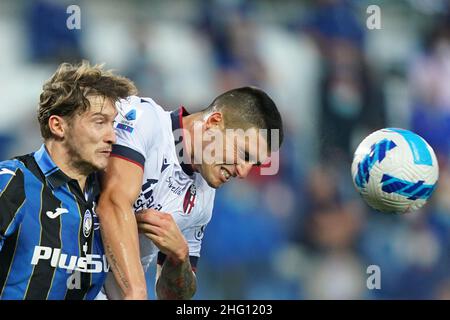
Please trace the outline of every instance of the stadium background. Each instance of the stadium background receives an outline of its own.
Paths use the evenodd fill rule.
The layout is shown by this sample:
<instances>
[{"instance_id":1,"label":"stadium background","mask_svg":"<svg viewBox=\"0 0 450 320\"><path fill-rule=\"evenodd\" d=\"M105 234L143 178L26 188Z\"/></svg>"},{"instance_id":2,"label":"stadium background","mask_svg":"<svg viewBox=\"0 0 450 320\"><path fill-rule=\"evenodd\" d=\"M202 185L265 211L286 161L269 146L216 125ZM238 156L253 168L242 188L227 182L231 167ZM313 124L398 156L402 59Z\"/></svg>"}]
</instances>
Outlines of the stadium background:
<instances>
[{"instance_id":1,"label":"stadium background","mask_svg":"<svg viewBox=\"0 0 450 320\"><path fill-rule=\"evenodd\" d=\"M285 122L285 140L281 155L281 169L277 176L252 176L249 180L229 183L217 192L213 218L206 231L199 267L197 299L450 299L450 173L448 169L450 122L450 2L441 0L354 1L334 0L308 1L192 1L42 1L12 1L0 0L0 158L4 159L36 149L41 143L36 119L36 108L41 86L60 62L86 58L95 63L101 62L134 80L142 96L150 96L169 110L183 105L192 112L206 106L218 94L231 88L251 84L265 88L278 104ZM438 154L440 163L440 181L431 202L421 211L406 216L392 216L369 211L354 191L350 175L351 154L360 140L371 131L387 126L411 129L426 138ZM381 31L366 28L367 6L375 4L381 7ZM76 3L81 9L81 30L68 30L66 7ZM368 265L378 265L381 271L381 290L369 290L366 286ZM153 297L153 269L149 281L149 293Z\"/></svg>"}]
</instances>

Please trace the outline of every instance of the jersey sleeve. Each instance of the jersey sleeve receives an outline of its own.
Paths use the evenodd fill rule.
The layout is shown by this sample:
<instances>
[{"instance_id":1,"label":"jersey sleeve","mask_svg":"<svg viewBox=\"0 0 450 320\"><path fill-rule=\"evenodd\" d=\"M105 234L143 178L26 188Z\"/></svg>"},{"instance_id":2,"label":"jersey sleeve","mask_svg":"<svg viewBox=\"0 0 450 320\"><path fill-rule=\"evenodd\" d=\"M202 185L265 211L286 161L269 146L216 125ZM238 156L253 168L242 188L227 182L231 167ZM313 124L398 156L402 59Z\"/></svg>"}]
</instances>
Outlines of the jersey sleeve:
<instances>
[{"instance_id":1,"label":"jersey sleeve","mask_svg":"<svg viewBox=\"0 0 450 320\"><path fill-rule=\"evenodd\" d=\"M162 108L149 98L142 98L133 96L126 99L122 99L117 103L118 115L115 120L116 142L113 147L112 156L119 157L134 163L143 168L146 160L147 155L161 134L161 122L159 118L162 110Z\"/></svg>"},{"instance_id":2,"label":"jersey sleeve","mask_svg":"<svg viewBox=\"0 0 450 320\"><path fill-rule=\"evenodd\" d=\"M5 239L16 231L20 223L20 221L18 213L25 204L26 200L24 185L24 175L22 169L13 165L13 161L8 161L0 163L0 250L2 249Z\"/></svg>"}]
</instances>

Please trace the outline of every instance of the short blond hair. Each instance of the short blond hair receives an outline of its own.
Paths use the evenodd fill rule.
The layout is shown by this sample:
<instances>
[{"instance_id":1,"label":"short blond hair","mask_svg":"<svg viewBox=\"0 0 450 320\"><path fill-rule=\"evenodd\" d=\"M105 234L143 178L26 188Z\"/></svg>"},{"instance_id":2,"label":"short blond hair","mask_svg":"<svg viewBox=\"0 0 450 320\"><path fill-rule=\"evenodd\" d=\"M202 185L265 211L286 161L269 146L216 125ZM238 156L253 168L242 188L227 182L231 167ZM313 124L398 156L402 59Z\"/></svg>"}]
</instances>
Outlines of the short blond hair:
<instances>
[{"instance_id":1,"label":"short blond hair","mask_svg":"<svg viewBox=\"0 0 450 320\"><path fill-rule=\"evenodd\" d=\"M42 137L48 140L52 135L48 124L50 116L55 115L70 118L77 113L84 113L90 106L87 96L98 95L111 100L113 103L122 98L137 94L137 89L131 80L123 76L115 75L112 71L103 69L103 65L97 65L91 66L88 61L83 61L82 63L75 65L67 63L62 63L58 68L51 78L44 83L40 99L38 111L38 119Z\"/></svg>"}]
</instances>

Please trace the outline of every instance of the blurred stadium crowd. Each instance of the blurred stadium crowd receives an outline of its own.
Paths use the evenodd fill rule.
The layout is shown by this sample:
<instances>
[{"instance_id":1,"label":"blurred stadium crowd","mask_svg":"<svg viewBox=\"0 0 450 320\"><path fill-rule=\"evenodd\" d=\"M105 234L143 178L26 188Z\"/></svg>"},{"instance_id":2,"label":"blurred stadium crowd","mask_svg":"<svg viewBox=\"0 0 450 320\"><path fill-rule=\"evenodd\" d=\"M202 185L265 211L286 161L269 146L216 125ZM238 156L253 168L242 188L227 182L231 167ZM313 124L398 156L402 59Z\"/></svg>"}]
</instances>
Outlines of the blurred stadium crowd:
<instances>
[{"instance_id":1,"label":"blurred stadium crowd","mask_svg":"<svg viewBox=\"0 0 450 320\"><path fill-rule=\"evenodd\" d=\"M195 299L450 299L450 170L450 1L440 0L355 1L337 0L303 1L182 0L170 1L71 1L61 0L10 1L0 0L0 93L3 105L0 109L0 153L2 160L37 148L41 143L36 119L36 108L42 84L62 61L76 62L85 57L96 64L101 62L134 80L142 96L149 96L168 110L184 105L190 112L206 107L212 98L225 90L244 85L255 85L264 88L278 104L285 122L285 140L281 153L280 173L275 176L261 176L255 173L248 180L231 182L218 191L212 220L206 230L198 272L199 286ZM410 129L423 136L439 155L440 180L432 200L421 211L402 216L377 213L369 210L354 190L350 174L352 152L365 135L381 127L400 127ZM366 27L367 7L376 3L381 9L381 30L370 30ZM81 10L81 30L70 30L66 28L67 6L77 4ZM375 264L381 269L381 290L368 290L366 268ZM149 275L149 285L152 289L153 275Z\"/></svg>"}]
</instances>

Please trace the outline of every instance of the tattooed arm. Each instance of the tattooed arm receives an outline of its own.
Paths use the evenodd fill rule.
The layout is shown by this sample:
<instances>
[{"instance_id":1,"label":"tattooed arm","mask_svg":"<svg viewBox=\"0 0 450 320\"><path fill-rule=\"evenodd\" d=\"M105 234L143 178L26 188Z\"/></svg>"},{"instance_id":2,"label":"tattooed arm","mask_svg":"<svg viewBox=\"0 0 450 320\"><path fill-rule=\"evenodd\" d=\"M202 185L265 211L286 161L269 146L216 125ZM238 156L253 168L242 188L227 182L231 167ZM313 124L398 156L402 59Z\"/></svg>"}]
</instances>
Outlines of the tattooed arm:
<instances>
[{"instance_id":1,"label":"tattooed arm","mask_svg":"<svg viewBox=\"0 0 450 320\"><path fill-rule=\"evenodd\" d=\"M132 206L138 196L141 189L142 179L143 172L141 168L131 162L115 157L111 157L102 182L102 192L100 196L99 203L96 211L99 218L103 242L108 260L117 282L125 299L147 299L147 294L146 283L143 269L140 260L139 242L137 228L137 224Z\"/></svg>"},{"instance_id":2,"label":"tattooed arm","mask_svg":"<svg viewBox=\"0 0 450 320\"><path fill-rule=\"evenodd\" d=\"M157 267L156 294L158 299L185 300L192 298L196 291L196 276L192 269L188 256L186 256L184 260L177 262L170 258L165 259L162 265L158 264Z\"/></svg>"},{"instance_id":3,"label":"tattooed arm","mask_svg":"<svg viewBox=\"0 0 450 320\"><path fill-rule=\"evenodd\" d=\"M150 209L138 215L137 218L139 231L144 234L154 242L161 252L167 256L162 265L158 264L156 288L156 292L158 299L188 299L192 298L196 291L196 278L191 266L189 259L189 250L187 242L177 225L173 217L169 214Z\"/></svg>"}]
</instances>

